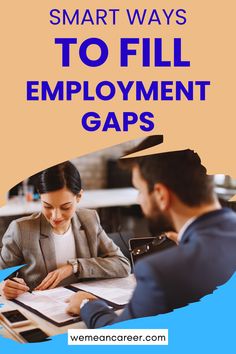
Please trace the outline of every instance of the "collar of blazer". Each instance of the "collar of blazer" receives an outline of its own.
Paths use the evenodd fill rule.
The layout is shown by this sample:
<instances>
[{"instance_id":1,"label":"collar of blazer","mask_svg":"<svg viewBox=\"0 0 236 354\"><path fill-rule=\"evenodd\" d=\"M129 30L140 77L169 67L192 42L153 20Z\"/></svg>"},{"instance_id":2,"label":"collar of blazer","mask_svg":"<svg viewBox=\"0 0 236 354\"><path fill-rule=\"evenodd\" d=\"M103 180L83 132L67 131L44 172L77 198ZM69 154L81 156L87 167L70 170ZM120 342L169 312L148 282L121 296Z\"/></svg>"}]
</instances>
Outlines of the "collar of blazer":
<instances>
[{"instance_id":1,"label":"collar of blazer","mask_svg":"<svg viewBox=\"0 0 236 354\"><path fill-rule=\"evenodd\" d=\"M201 230L205 227L206 231L210 226L211 228L212 223L216 223L218 220L219 216L222 216L228 214L234 214L232 213L234 212L227 208L220 208L222 209L217 209L203 214L195 219L187 228L184 232L180 242L180 244L187 241L187 240L198 233L194 232L200 228Z\"/></svg>"},{"instance_id":2,"label":"collar of blazer","mask_svg":"<svg viewBox=\"0 0 236 354\"><path fill-rule=\"evenodd\" d=\"M50 237L52 234L52 228L48 221L47 221L45 217L41 212L40 217L40 235L47 236L45 237ZM72 230L74 231L79 230L77 231L81 230L82 226L80 221L77 215L75 214L72 218L71 222L72 224Z\"/></svg>"},{"instance_id":3,"label":"collar of blazer","mask_svg":"<svg viewBox=\"0 0 236 354\"><path fill-rule=\"evenodd\" d=\"M40 214L40 242L42 254L46 268L48 273L56 269L57 268L56 263L56 257L54 245L53 240L50 236L52 235L52 229L49 223L46 219L43 214ZM85 250L84 252L89 252L86 236L84 230L82 230L82 225L76 212L72 219L72 228L74 235L77 235L75 238L76 251L77 255L81 255L81 248ZM83 255L89 257L91 253L87 253ZM77 239L80 234L80 241Z\"/></svg>"}]
</instances>

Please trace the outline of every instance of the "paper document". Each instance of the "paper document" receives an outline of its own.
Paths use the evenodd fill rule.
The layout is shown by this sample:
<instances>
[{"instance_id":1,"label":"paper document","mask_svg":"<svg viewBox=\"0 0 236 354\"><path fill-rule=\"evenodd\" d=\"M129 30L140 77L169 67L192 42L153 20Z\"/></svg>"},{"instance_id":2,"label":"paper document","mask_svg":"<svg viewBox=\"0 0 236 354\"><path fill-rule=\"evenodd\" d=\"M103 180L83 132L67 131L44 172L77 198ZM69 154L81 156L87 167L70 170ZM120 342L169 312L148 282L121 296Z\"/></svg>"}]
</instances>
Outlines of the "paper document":
<instances>
[{"instance_id":1,"label":"paper document","mask_svg":"<svg viewBox=\"0 0 236 354\"><path fill-rule=\"evenodd\" d=\"M96 280L83 282L72 284L72 286L78 289L94 294L94 295L118 305L123 305L127 304L132 296L133 291L136 285L136 281L134 275L132 274L125 278L116 278L101 280Z\"/></svg>"},{"instance_id":2,"label":"paper document","mask_svg":"<svg viewBox=\"0 0 236 354\"><path fill-rule=\"evenodd\" d=\"M73 295L72 291L62 287L57 288L48 290L40 291L34 291L31 293L28 292L18 296L16 300L33 309L39 312L50 319L58 323L61 323L75 318L67 314L65 310L68 304L64 301Z\"/></svg>"}]
</instances>

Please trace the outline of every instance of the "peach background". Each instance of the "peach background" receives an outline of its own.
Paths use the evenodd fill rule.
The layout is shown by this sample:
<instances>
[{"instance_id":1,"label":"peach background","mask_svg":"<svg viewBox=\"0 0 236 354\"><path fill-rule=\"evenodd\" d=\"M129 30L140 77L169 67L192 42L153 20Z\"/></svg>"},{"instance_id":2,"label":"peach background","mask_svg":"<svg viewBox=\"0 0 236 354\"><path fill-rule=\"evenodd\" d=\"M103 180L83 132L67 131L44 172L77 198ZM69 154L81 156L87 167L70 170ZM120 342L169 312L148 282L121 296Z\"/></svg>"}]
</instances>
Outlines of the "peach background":
<instances>
[{"instance_id":1,"label":"peach background","mask_svg":"<svg viewBox=\"0 0 236 354\"><path fill-rule=\"evenodd\" d=\"M45 0L37 1L23 0L25 1L4 1L1 5L1 19L0 23L2 36L1 45L1 127L0 152L1 171L0 202L4 202L5 193L19 181L52 164L125 141L147 135L136 126L131 128L128 133L110 132L102 132L88 133L81 128L80 119L85 112L93 110L105 117L108 111L116 111L119 118L125 110L136 112L152 111L158 119L152 134L164 134L166 140L161 149L180 149L188 147L196 150L200 155L209 173L224 173L236 178L236 165L234 161L235 113L235 30L235 2L227 1L223 6L221 2L197 1L128 1L123 2L119 1L52 1ZM122 102L118 94L116 99L106 102L83 102L79 99L68 102L26 102L26 80L47 80L52 83L58 80L89 80L93 86L98 82L106 79L111 81L122 80L142 80L147 83L153 80L209 80L213 83L207 91L207 101L155 102L135 102L134 97L128 102ZM166 41L166 59L171 55L171 38L182 37L184 58L191 60L191 68L143 68L138 64L139 57L132 59L132 65L126 69L118 66L119 52L119 37L163 37ZM60 46L54 44L54 37L75 37L81 40L94 36L99 37L106 41L110 50L109 60L101 67L97 68L86 67L80 63L75 54L76 46L73 52L71 68L61 68ZM79 9L114 8L121 8L117 26L52 26L49 22L49 11L53 8ZM183 26L171 25L129 26L125 16L124 8L137 8L159 9L184 8L187 12L187 23Z\"/></svg>"}]
</instances>

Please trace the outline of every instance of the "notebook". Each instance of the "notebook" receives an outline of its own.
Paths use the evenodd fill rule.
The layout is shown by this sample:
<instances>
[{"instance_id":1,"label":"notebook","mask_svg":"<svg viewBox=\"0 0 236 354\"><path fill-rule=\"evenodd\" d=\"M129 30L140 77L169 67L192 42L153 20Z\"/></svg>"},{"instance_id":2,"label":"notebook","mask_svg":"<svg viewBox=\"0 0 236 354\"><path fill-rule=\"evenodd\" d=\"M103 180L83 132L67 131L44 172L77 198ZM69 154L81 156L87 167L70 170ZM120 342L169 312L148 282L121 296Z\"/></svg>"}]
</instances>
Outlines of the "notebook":
<instances>
[{"instance_id":1,"label":"notebook","mask_svg":"<svg viewBox=\"0 0 236 354\"><path fill-rule=\"evenodd\" d=\"M40 291L34 291L31 293L27 292L19 296L12 301L16 303L30 311L45 319L51 323L59 327L80 321L79 316L74 317L66 313L66 308L69 304L64 301L74 294L73 291L63 287L59 287L57 288L48 290Z\"/></svg>"}]
</instances>

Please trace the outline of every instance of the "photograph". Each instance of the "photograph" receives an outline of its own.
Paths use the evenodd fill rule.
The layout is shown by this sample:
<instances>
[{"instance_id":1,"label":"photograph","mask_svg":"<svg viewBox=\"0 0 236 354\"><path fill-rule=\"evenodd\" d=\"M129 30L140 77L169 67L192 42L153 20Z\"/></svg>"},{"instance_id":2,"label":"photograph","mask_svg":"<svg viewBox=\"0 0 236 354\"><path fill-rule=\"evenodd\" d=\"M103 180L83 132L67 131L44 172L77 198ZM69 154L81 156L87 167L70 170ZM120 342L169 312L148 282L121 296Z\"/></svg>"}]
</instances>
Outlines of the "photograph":
<instances>
[{"instance_id":1,"label":"photograph","mask_svg":"<svg viewBox=\"0 0 236 354\"><path fill-rule=\"evenodd\" d=\"M234 162L235 118L235 2L220 3L185 1L98 1L39 1L25 0L1 3L1 119L0 159L1 169L0 198L0 349L1 353L34 354L50 353L73 354L76 349L82 354L117 354L121 352L132 354L188 354L234 352L236 265L236 166Z\"/></svg>"},{"instance_id":2,"label":"photograph","mask_svg":"<svg viewBox=\"0 0 236 354\"><path fill-rule=\"evenodd\" d=\"M225 175L208 175L197 152L190 149L145 155L147 149L163 144L163 135L155 135L142 139L138 139L51 166L21 182L9 191L7 204L0 209L1 230L0 269L19 267L1 283L1 300L5 305L1 311L1 318L5 319L4 335L11 337L12 330L16 327L14 336L22 341L21 325L26 324L30 331L33 322L38 324L47 337L66 332L69 328L99 328L118 322L166 313L200 300L203 296L210 294L232 276L236 268L235 254L236 244L236 203L227 201L236 192L236 181ZM37 341L37 333L32 337Z\"/></svg>"}]
</instances>

